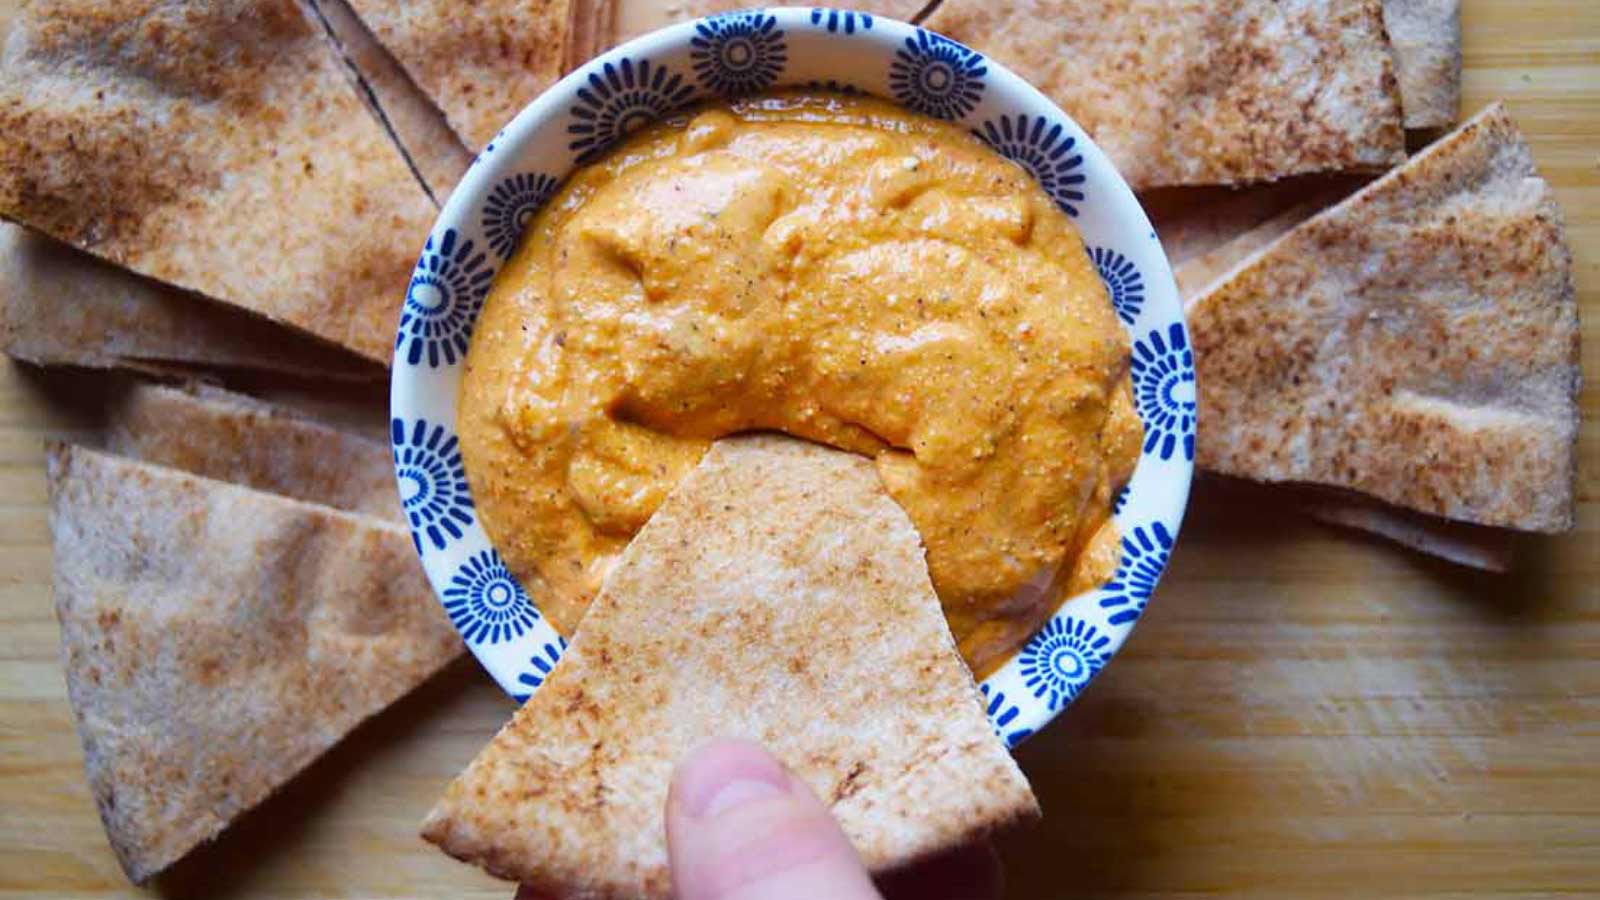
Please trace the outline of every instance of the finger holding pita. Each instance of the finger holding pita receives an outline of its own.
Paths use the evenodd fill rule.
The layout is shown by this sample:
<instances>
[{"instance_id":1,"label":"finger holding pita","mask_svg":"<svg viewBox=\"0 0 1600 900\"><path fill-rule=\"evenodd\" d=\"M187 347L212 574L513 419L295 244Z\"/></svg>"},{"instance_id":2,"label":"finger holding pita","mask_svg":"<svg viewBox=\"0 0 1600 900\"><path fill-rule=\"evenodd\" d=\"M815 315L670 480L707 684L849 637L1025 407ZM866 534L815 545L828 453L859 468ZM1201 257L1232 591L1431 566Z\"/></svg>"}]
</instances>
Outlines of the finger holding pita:
<instances>
[{"instance_id":1,"label":"finger holding pita","mask_svg":"<svg viewBox=\"0 0 1600 900\"><path fill-rule=\"evenodd\" d=\"M718 741L699 748L676 766L666 805L666 834L674 888L678 900L799 900L814 897L831 897L843 900L875 900L879 898L857 852L824 806L804 783L793 777L779 761L753 742Z\"/></svg>"}]
</instances>

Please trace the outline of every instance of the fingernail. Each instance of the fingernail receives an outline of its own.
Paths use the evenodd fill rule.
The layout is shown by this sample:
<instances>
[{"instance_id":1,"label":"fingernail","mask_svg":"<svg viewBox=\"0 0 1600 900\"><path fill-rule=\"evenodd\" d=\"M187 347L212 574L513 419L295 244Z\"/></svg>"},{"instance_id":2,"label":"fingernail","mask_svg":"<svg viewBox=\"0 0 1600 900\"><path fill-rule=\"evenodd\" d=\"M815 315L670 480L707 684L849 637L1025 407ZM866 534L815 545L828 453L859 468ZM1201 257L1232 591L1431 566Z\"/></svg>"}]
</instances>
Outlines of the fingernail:
<instances>
[{"instance_id":1,"label":"fingernail","mask_svg":"<svg viewBox=\"0 0 1600 900\"><path fill-rule=\"evenodd\" d=\"M789 788L789 776L777 760L754 745L727 742L710 745L700 750L685 762L679 776L685 812L693 818L709 818L745 804L786 794Z\"/></svg>"}]
</instances>

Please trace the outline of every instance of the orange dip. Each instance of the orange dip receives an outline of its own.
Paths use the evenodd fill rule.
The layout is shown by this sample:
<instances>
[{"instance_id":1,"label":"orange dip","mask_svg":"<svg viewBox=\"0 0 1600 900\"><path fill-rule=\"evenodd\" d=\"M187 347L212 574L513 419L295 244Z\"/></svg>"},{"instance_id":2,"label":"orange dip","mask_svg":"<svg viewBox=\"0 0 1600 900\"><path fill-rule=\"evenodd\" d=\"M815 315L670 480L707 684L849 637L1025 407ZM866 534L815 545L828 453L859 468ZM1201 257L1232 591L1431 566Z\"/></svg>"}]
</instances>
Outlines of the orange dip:
<instances>
[{"instance_id":1,"label":"orange dip","mask_svg":"<svg viewBox=\"0 0 1600 900\"><path fill-rule=\"evenodd\" d=\"M872 100L822 95L780 95L712 107L642 130L597 164L578 171L535 220L492 288L470 348L460 395L459 431L476 505L494 544L560 630L571 633L620 550L717 437L752 430L775 430L872 457L890 494L905 508L924 539L932 579L964 656L979 673L1003 659L1068 595L1105 581L1117 561L1109 503L1136 463L1142 431L1131 404L1128 342L1072 223L1025 172L958 128Z\"/></svg>"}]
</instances>

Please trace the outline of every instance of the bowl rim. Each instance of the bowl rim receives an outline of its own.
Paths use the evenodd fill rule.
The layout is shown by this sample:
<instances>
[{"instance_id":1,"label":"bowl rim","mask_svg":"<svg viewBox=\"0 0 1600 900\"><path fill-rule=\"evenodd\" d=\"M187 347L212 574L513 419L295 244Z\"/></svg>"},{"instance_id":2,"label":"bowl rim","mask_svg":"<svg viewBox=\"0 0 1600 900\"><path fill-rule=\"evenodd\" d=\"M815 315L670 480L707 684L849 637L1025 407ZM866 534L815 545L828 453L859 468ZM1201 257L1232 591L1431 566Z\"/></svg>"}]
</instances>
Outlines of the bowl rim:
<instances>
[{"instance_id":1,"label":"bowl rim","mask_svg":"<svg viewBox=\"0 0 1600 900\"><path fill-rule=\"evenodd\" d=\"M1076 122L1027 81L980 52L917 25L860 11L814 7L777 7L734 11L673 24L632 39L583 64L533 100L473 159L431 227L402 302L390 382L390 430L398 490L417 552L434 592L480 663L519 703L540 685L567 645L498 558L475 512L455 436L455 411L461 364L472 326L495 272L518 242L521 219L505 217L506 208L537 209L575 168L607 150L604 116L612 116L612 140L628 133L622 112L597 102L643 85L659 107L794 86L853 90L956 122L1034 175L1074 221L1132 342L1136 408L1147 430L1139 466L1113 508L1123 541L1117 570L1105 586L1067 599L1026 643L978 686L991 722L1012 747L1055 718L1122 647L1156 588L1181 528L1194 473L1194 367L1181 300L1161 242L1137 198L1106 157ZM736 39L745 42L736 62L767 52L766 68L732 67L719 58ZM833 55L825 64L801 53L819 50ZM962 78L963 90L942 87Z\"/></svg>"}]
</instances>

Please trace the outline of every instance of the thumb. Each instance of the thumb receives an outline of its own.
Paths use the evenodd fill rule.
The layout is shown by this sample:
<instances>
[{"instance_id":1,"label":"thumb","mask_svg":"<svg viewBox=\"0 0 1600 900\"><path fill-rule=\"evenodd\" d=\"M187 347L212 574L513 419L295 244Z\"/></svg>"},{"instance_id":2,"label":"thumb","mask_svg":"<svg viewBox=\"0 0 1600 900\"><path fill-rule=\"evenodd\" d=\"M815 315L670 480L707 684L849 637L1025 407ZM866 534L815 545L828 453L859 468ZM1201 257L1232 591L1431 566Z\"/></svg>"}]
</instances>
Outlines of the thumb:
<instances>
[{"instance_id":1,"label":"thumb","mask_svg":"<svg viewBox=\"0 0 1600 900\"><path fill-rule=\"evenodd\" d=\"M678 900L798 900L825 897L840 900L880 900L855 851L826 809L804 784L791 776L776 759L759 747L748 742L717 741L700 748L678 765L670 788L666 813L666 830L674 887Z\"/></svg>"}]
</instances>

